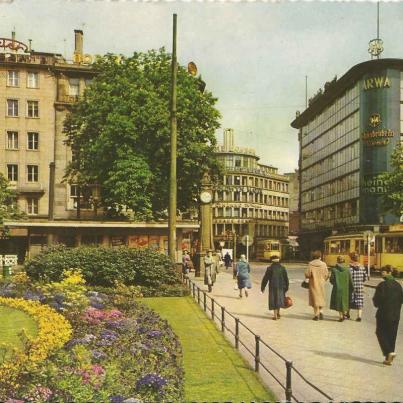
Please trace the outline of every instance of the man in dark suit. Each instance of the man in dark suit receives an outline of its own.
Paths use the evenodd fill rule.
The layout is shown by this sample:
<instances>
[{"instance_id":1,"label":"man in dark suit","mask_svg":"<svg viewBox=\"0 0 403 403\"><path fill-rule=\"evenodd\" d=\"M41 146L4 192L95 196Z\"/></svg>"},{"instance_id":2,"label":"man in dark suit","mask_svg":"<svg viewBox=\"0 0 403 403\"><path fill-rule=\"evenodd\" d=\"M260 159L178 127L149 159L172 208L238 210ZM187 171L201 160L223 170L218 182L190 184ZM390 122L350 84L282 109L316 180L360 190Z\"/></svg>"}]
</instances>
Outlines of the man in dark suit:
<instances>
[{"instance_id":1,"label":"man in dark suit","mask_svg":"<svg viewBox=\"0 0 403 403\"><path fill-rule=\"evenodd\" d=\"M378 309L376 315L376 334L385 359L383 363L386 365L392 365L392 362L396 355L395 349L395 345L399 323L401 306L403 302L403 291L401 285L396 281L392 275L392 267L388 265L380 271L384 280L377 286L373 300L374 306Z\"/></svg>"}]
</instances>

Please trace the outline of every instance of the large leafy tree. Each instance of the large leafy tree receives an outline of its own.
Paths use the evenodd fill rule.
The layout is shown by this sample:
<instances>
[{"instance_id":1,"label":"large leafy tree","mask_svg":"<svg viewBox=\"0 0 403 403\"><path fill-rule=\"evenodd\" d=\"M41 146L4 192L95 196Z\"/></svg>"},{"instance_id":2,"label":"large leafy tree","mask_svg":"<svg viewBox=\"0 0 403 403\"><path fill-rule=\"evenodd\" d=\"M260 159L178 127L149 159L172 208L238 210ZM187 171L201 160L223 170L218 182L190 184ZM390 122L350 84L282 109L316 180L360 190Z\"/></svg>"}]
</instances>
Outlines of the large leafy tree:
<instances>
[{"instance_id":1,"label":"large leafy tree","mask_svg":"<svg viewBox=\"0 0 403 403\"><path fill-rule=\"evenodd\" d=\"M382 203L385 210L399 216L403 215L403 147L401 143L399 143L392 154L391 161L392 170L382 175L381 178L384 182L385 189L386 191L383 196Z\"/></svg>"},{"instance_id":2,"label":"large leafy tree","mask_svg":"<svg viewBox=\"0 0 403 403\"><path fill-rule=\"evenodd\" d=\"M3 235L5 231L2 228L4 220L11 219L11 220L24 218L26 215L19 211L18 207L16 203L16 198L14 193L9 187L9 183L7 179L0 172L0 231Z\"/></svg>"},{"instance_id":3,"label":"large leafy tree","mask_svg":"<svg viewBox=\"0 0 403 403\"><path fill-rule=\"evenodd\" d=\"M160 217L167 208L169 195L170 141L170 87L171 57L162 49L158 51L153 50L146 53L134 53L132 57L122 59L118 64L113 56L108 55L98 61L95 67L98 73L80 101L75 105L65 121L65 134L73 152L73 160L67 170L66 176L69 182L82 184L97 183L101 185L101 197L104 207L112 207L116 210L131 208L139 219ZM208 169L213 175L221 170L214 152L216 141L214 133L219 126L220 115L215 106L216 100L210 92L204 92L202 79L191 75L179 65L177 80L177 126L178 130L177 153L177 171L178 209L184 210L192 206L200 185L201 176Z\"/></svg>"}]
</instances>

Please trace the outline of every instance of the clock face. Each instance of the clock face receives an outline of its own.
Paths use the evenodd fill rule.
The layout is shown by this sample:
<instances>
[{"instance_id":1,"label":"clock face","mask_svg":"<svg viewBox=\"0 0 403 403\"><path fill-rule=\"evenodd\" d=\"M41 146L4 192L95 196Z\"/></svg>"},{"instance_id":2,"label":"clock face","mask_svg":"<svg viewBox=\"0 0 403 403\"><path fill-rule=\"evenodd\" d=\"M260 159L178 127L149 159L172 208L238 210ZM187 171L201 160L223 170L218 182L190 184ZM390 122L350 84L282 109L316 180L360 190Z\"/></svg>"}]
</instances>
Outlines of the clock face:
<instances>
[{"instance_id":1,"label":"clock face","mask_svg":"<svg viewBox=\"0 0 403 403\"><path fill-rule=\"evenodd\" d=\"M200 200L204 203L210 203L212 199L212 194L210 192L206 191L202 191L200 194Z\"/></svg>"}]
</instances>

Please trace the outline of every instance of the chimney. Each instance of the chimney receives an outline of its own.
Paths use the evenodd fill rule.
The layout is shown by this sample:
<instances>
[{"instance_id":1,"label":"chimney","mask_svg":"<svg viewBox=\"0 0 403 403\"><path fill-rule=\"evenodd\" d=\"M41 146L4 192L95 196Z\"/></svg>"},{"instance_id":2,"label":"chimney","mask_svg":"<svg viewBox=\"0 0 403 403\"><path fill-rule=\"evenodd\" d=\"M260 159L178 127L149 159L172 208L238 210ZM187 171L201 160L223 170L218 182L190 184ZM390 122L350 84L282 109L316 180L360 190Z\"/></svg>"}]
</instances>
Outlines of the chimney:
<instances>
[{"instance_id":1,"label":"chimney","mask_svg":"<svg viewBox=\"0 0 403 403\"><path fill-rule=\"evenodd\" d=\"M83 31L81 30L74 30L75 36L75 47L74 54L77 55L82 56L83 54Z\"/></svg>"},{"instance_id":2,"label":"chimney","mask_svg":"<svg viewBox=\"0 0 403 403\"><path fill-rule=\"evenodd\" d=\"M224 149L225 151L229 151L233 150L234 146L234 129L228 128L230 129L224 129Z\"/></svg>"}]
</instances>

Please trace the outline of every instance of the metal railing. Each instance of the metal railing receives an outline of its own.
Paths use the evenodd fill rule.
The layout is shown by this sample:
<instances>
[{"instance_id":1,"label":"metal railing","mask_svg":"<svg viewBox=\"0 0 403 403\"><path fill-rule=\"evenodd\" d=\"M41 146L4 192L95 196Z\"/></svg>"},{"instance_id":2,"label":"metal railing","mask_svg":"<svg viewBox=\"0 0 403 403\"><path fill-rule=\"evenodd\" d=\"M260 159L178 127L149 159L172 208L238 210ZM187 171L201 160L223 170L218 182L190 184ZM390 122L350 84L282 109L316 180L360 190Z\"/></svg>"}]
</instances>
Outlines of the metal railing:
<instances>
[{"instance_id":1,"label":"metal railing","mask_svg":"<svg viewBox=\"0 0 403 403\"><path fill-rule=\"evenodd\" d=\"M285 392L285 396L287 403L292 401L299 402L307 399L299 400L294 394L292 387L292 376L293 372L300 377L303 382L328 400L333 402L333 398L328 395L315 385L304 377L301 372L294 367L292 361L288 360L265 342L238 318L229 312L221 305L208 295L206 291L201 289L198 285L188 278L184 276L183 281L188 288L192 297L203 309L207 316L210 312L211 320L218 320L222 332L228 331L233 337L235 348L239 350L240 346L252 356L254 363L254 368L255 372L259 372L262 367L280 386ZM262 348L278 357L285 365L286 373L285 380L282 381L274 372L274 370L269 368L269 363L262 359ZM253 346L247 344L246 340L241 339L242 329L246 338L248 333L254 340ZM226 319L227 317L234 320L234 326L231 328Z\"/></svg>"}]
</instances>

